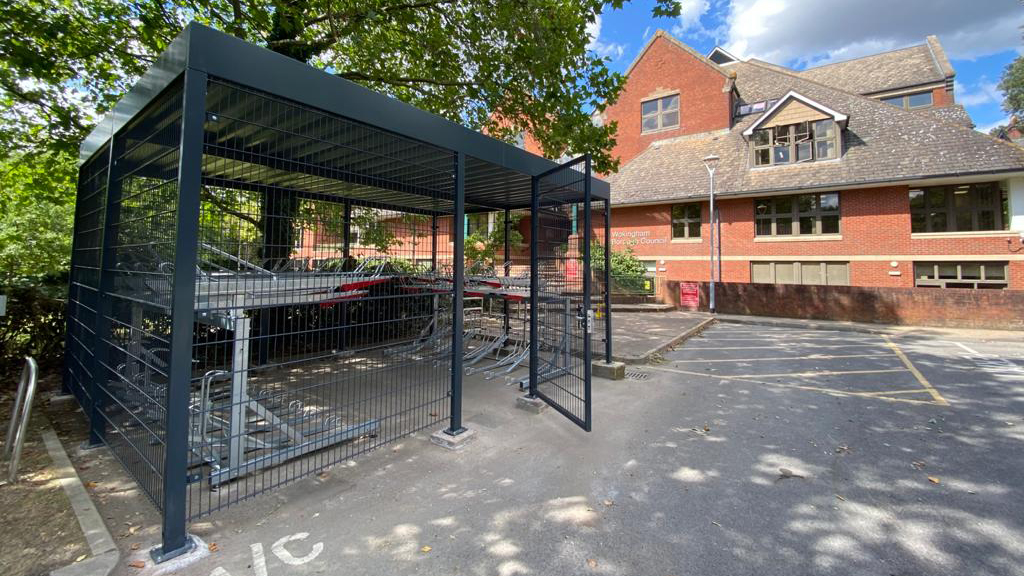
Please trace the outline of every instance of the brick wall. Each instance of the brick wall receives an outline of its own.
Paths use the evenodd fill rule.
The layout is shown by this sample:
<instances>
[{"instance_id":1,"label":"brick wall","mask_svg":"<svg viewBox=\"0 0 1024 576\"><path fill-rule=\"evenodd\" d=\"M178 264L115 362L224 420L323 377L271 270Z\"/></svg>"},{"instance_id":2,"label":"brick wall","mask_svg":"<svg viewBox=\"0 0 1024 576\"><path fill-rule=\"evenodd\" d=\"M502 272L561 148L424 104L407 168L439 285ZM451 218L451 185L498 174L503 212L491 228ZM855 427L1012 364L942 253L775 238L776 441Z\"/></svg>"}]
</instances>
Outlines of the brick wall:
<instances>
[{"instance_id":1,"label":"brick wall","mask_svg":"<svg viewBox=\"0 0 1024 576\"><path fill-rule=\"evenodd\" d=\"M820 258L850 262L850 284L856 286L913 287L913 257L950 255L952 260L970 260L973 255L1004 259L1010 262L1010 288L1024 291L1024 252L1015 253L1010 250L1020 248L1019 233L1009 232L1000 235L933 238L911 238L908 190L906 186L840 191L841 239L827 240L755 240L753 202L752 198L716 200L722 222L722 278L728 282L750 282L750 261L754 259L788 261L815 261ZM672 280L706 280L709 276L709 243L708 202L702 203L702 222L701 239L697 242L674 241L671 237L671 204L612 208L613 249L621 250L629 245L639 258L658 261L658 274Z\"/></svg>"},{"instance_id":2,"label":"brick wall","mask_svg":"<svg viewBox=\"0 0 1024 576\"><path fill-rule=\"evenodd\" d=\"M616 103L606 109L604 118L606 122L618 122L617 144L614 151L624 164L648 147L652 141L731 127L731 93L722 91L728 81L727 77L678 45L661 31L629 74L625 86ZM641 134L641 102L660 95L665 95L677 91L680 96L680 125L676 128L645 134Z\"/></svg>"},{"instance_id":3,"label":"brick wall","mask_svg":"<svg viewBox=\"0 0 1024 576\"><path fill-rule=\"evenodd\" d=\"M841 286L813 286L726 283L716 286L716 308L719 313L909 325L1018 330L1024 329L1024 292L1000 290L885 288ZM706 310L708 285L701 283L701 307ZM669 282L668 291L678 301L678 282Z\"/></svg>"}]
</instances>

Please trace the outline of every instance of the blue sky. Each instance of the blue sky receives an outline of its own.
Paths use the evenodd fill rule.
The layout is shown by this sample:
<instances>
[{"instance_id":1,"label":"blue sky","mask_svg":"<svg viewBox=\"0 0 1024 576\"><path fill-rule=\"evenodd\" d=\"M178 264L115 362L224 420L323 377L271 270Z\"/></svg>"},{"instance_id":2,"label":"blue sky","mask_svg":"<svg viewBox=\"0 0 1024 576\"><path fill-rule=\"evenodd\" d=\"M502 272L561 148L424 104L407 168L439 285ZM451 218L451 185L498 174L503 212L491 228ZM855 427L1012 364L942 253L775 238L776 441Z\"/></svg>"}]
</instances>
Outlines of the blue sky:
<instances>
[{"instance_id":1,"label":"blue sky","mask_svg":"<svg viewBox=\"0 0 1024 576\"><path fill-rule=\"evenodd\" d=\"M611 59L610 68L623 73L656 29L662 28L704 54L719 44L741 58L754 57L799 69L922 43L929 33L938 36L956 72L956 101L965 105L980 131L1006 121L1006 115L1001 108L1002 95L996 87L1003 69L1023 51L1021 27L1024 23L1024 7L1016 0L780 0L680 0L682 15L677 18L652 18L653 0L634 0L620 10L608 9L592 27L592 50Z\"/></svg>"}]
</instances>

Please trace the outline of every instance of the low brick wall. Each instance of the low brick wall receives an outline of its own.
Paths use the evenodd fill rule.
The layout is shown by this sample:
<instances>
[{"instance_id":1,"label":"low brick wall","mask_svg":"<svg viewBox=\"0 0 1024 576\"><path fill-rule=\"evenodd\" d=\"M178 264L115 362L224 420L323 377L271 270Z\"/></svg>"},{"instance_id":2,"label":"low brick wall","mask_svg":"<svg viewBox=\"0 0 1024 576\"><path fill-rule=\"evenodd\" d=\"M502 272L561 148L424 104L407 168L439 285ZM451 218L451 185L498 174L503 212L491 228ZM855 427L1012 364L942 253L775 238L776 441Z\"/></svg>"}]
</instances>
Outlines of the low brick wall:
<instances>
[{"instance_id":1,"label":"low brick wall","mask_svg":"<svg viewBox=\"0 0 1024 576\"><path fill-rule=\"evenodd\" d=\"M720 313L892 324L970 328L1024 330L1024 290L992 290L905 288L718 283L716 293L716 308ZM679 282L669 280L666 292L667 301L679 305ZM707 283L701 283L701 310L707 310Z\"/></svg>"}]
</instances>

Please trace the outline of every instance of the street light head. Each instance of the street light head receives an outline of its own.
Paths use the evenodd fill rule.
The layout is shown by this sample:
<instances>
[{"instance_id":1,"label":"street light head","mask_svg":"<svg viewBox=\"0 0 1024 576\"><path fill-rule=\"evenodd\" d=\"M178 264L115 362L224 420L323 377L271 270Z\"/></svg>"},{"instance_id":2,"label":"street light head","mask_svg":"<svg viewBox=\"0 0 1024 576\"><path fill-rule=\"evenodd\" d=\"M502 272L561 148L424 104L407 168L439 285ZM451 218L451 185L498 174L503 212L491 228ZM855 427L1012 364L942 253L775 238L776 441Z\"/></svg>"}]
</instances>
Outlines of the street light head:
<instances>
[{"instance_id":1,"label":"street light head","mask_svg":"<svg viewBox=\"0 0 1024 576\"><path fill-rule=\"evenodd\" d=\"M708 170L714 170L718 163L720 159L717 155L712 154L703 158L702 161Z\"/></svg>"}]
</instances>

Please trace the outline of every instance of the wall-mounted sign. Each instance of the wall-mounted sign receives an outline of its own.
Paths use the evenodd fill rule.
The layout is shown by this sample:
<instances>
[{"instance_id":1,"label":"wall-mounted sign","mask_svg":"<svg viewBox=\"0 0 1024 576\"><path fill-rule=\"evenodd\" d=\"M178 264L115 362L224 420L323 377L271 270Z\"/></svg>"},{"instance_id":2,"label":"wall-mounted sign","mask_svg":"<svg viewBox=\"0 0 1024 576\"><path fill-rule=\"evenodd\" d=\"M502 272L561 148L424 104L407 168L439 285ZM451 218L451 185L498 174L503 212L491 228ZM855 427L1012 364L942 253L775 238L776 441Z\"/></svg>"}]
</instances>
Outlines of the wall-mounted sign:
<instances>
[{"instance_id":1,"label":"wall-mounted sign","mask_svg":"<svg viewBox=\"0 0 1024 576\"><path fill-rule=\"evenodd\" d=\"M680 282L680 295L679 293L680 308L691 310L697 310L699 306L699 283L695 282Z\"/></svg>"},{"instance_id":2,"label":"wall-mounted sign","mask_svg":"<svg viewBox=\"0 0 1024 576\"><path fill-rule=\"evenodd\" d=\"M663 238L651 237L651 233L648 229L643 231L612 231L611 236L611 241L613 245L617 244L621 245L632 246L642 244L663 244L668 242L668 238Z\"/></svg>"},{"instance_id":3,"label":"wall-mounted sign","mask_svg":"<svg viewBox=\"0 0 1024 576\"><path fill-rule=\"evenodd\" d=\"M579 276L579 262L574 259L570 259L566 261L565 271L567 279L577 279Z\"/></svg>"}]
</instances>

